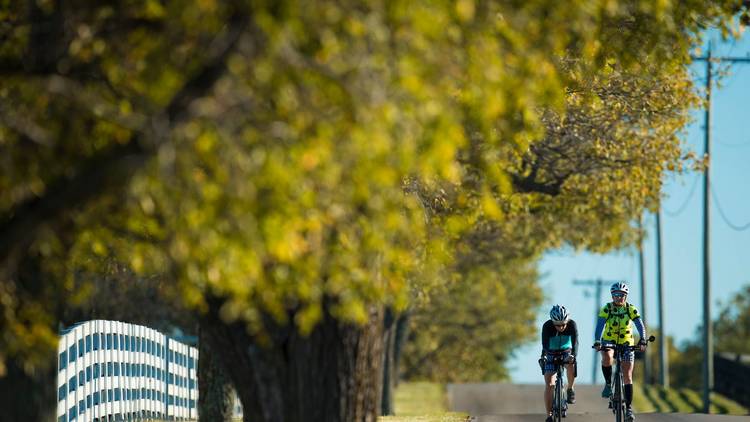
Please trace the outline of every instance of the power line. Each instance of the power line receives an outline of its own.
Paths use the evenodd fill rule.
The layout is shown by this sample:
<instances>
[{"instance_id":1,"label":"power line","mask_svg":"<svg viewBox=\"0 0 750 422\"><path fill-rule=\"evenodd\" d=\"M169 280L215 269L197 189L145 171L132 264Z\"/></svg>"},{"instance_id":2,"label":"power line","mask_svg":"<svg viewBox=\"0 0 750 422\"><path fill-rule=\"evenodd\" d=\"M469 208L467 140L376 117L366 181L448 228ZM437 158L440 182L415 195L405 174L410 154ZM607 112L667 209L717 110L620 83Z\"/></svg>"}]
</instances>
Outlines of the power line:
<instances>
[{"instance_id":1,"label":"power line","mask_svg":"<svg viewBox=\"0 0 750 422\"><path fill-rule=\"evenodd\" d=\"M745 142L735 143L731 143L721 142L717 140L716 143L723 146L733 148L739 148L746 147L750 146L750 140L749 140Z\"/></svg>"},{"instance_id":2,"label":"power line","mask_svg":"<svg viewBox=\"0 0 750 422\"><path fill-rule=\"evenodd\" d=\"M680 215L684 211L691 200L697 186L697 182L699 178L697 173L693 180L692 186L691 186L689 194L683 203L676 211L672 212L665 208L662 208L666 215L672 217L676 217Z\"/></svg>"},{"instance_id":3,"label":"power line","mask_svg":"<svg viewBox=\"0 0 750 422\"><path fill-rule=\"evenodd\" d=\"M715 205L723 221L731 228L736 231L743 231L750 228L750 222L743 225L738 225L731 222L728 218L723 210L719 201L716 193L716 189L711 185L711 195Z\"/></svg>"}]
</instances>

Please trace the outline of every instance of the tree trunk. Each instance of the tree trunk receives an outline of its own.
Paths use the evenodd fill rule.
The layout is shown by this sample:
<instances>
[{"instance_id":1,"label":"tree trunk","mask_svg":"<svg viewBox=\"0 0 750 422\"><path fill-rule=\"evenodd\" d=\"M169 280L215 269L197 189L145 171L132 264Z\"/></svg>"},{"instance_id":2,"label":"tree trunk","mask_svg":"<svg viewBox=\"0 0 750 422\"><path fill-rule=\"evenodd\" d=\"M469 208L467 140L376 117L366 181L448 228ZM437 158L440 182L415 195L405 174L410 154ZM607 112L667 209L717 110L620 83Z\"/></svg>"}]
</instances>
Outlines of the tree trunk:
<instances>
[{"instance_id":1,"label":"tree trunk","mask_svg":"<svg viewBox=\"0 0 750 422\"><path fill-rule=\"evenodd\" d=\"M245 325L238 323L224 324L218 316L221 301L213 301L207 314L203 316L204 336L232 379L242 403L245 422L376 422L380 409L383 351L383 311L380 307L371 309L369 321L363 326L342 323L333 318L326 308L324 318L309 335L303 336L293 327L266 324L268 337L255 337L248 334Z\"/></svg>"},{"instance_id":2,"label":"tree trunk","mask_svg":"<svg viewBox=\"0 0 750 422\"><path fill-rule=\"evenodd\" d=\"M383 369L383 385L381 403L381 415L394 415L393 396L393 390L395 386L394 357L395 335L395 323L394 313L391 308L387 308L385 313L384 322L384 338Z\"/></svg>"},{"instance_id":3,"label":"tree trunk","mask_svg":"<svg viewBox=\"0 0 750 422\"><path fill-rule=\"evenodd\" d=\"M16 360L6 360L7 372L0 380L0 421L48 422L57 420L56 413L57 400L55 355L53 351L48 358L53 364L42 369L38 369L28 374Z\"/></svg>"},{"instance_id":4,"label":"tree trunk","mask_svg":"<svg viewBox=\"0 0 750 422\"><path fill-rule=\"evenodd\" d=\"M397 386L400 380L399 369L401 359L403 355L403 351L409 330L410 312L411 311L407 310L397 316L394 339L393 364L393 370L392 370L394 382L394 387Z\"/></svg>"},{"instance_id":5,"label":"tree trunk","mask_svg":"<svg viewBox=\"0 0 750 422\"><path fill-rule=\"evenodd\" d=\"M219 363L217 354L212 352L207 342L203 337L203 330L201 327L199 342L198 376L199 388L198 412L199 418L199 422L231 422L233 413L234 396L231 381Z\"/></svg>"},{"instance_id":6,"label":"tree trunk","mask_svg":"<svg viewBox=\"0 0 750 422\"><path fill-rule=\"evenodd\" d=\"M57 406L57 348L36 345L34 350L29 352L27 356L13 355L5 358L6 372L3 376L0 372L0 422L15 421L44 422L57 420L56 414ZM25 255L13 273L7 273L16 284L16 302L0 303L0 315L11 314L19 314L27 301L38 300L50 313L51 317L57 319L62 312L50 298L59 294L52 286L57 281L43 271L41 264L42 258L35 255ZM3 325L8 322L0 316L0 333L6 333ZM24 323L29 331L32 326L22 319L16 322ZM32 361L27 360L29 355L33 356Z\"/></svg>"}]
</instances>

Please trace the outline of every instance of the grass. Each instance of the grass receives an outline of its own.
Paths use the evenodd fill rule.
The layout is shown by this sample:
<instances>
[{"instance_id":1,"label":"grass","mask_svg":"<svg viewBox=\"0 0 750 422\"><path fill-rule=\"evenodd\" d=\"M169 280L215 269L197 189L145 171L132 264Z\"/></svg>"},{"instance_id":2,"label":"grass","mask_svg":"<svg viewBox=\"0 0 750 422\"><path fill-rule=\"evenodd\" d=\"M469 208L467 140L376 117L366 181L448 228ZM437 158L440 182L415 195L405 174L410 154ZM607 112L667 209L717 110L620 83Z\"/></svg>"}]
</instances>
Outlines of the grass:
<instances>
[{"instance_id":1,"label":"grass","mask_svg":"<svg viewBox=\"0 0 750 422\"><path fill-rule=\"evenodd\" d=\"M395 416L380 417L378 422L464 422L468 420L468 415L463 413L453 413L447 411L447 399L444 385L440 384L424 382L415 382L411 383L401 383L395 392L394 398Z\"/></svg>"},{"instance_id":2,"label":"grass","mask_svg":"<svg viewBox=\"0 0 750 422\"><path fill-rule=\"evenodd\" d=\"M636 384L636 389L633 400L633 405L638 412L647 413L655 412L662 413L678 412L681 413L697 413L702 411L702 396L696 391L684 388L673 388L665 389L659 386L650 385L646 386ZM725 397L712 392L711 397L712 401L711 408L711 412L715 414L744 415L750 414L750 410L735 402Z\"/></svg>"}]
</instances>

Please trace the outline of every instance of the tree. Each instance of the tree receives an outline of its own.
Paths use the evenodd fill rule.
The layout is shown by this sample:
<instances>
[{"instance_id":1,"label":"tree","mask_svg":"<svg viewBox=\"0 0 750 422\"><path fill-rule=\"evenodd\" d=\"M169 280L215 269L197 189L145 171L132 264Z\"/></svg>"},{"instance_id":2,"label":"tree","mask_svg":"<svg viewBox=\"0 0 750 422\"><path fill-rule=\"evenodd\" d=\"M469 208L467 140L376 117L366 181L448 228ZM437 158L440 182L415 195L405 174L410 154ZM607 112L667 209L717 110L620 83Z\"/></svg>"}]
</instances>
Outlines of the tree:
<instances>
[{"instance_id":1,"label":"tree","mask_svg":"<svg viewBox=\"0 0 750 422\"><path fill-rule=\"evenodd\" d=\"M533 267L519 268L509 265L499 269L485 268L472 272L471 276L451 283L443 289L433 289L428 297L423 299L429 303L416 305L411 318L410 336L406 344L402 369L402 376L407 379L426 379L444 382L501 380L509 377L505 365L513 349L536 335L535 322L535 311L541 301L541 292L536 284L536 273Z\"/></svg>"},{"instance_id":2,"label":"tree","mask_svg":"<svg viewBox=\"0 0 750 422\"><path fill-rule=\"evenodd\" d=\"M648 58L660 72L685 63L695 30L714 21L726 28L737 2L693 3L676 8L667 3L576 1L562 9L545 0L504 3L461 1L456 3L363 1L344 4L324 2L195 2L186 0L164 6L157 2L138 4L30 2L7 5L0 61L5 74L0 91L3 144L0 202L0 261L2 265L2 351L11 359L42 367L44 353L33 360L20 352L29 348L49 350L56 316L43 310L60 295L22 294L23 258L41 256L55 281L44 288L61 292L80 268L94 269L111 252L138 274L163 278L175 303L195 311L209 343L231 376L249 420L374 420L379 406L384 307L403 309L412 290L429 289L421 272L452 260L452 241L466 238L474 225L514 227L514 237L553 220L561 203L535 185L524 165L529 147L543 141L544 110L564 110L565 90L578 78L599 76L610 62L627 69ZM404 192L412 178L428 187L454 185L456 211L427 222L422 200ZM611 190L596 200L589 213L610 211ZM522 222L507 216L524 215L528 209L549 219ZM643 200L612 211L619 216L639 210ZM578 59L575 73L562 56ZM26 336L29 326L46 335ZM569 211L569 228L576 222L574 209Z\"/></svg>"},{"instance_id":3,"label":"tree","mask_svg":"<svg viewBox=\"0 0 750 422\"><path fill-rule=\"evenodd\" d=\"M632 71L623 71L609 64L604 72L593 77L579 78L567 90L564 113L548 110L541 114L545 128L544 137L519 158L517 170L510 173L515 190L509 195L495 195L503 220L480 219L460 233L455 242L456 256L451 276L462 280L428 293L429 300L418 302L414 313L405 376L433 378L445 381L504 378L507 349L530 338L537 330L531 312L541 303L541 295L536 286L536 273L531 270L544 250L561 246L563 241L576 248L586 248L600 252L633 244L639 230L632 223L643 209L658 202L662 174L669 169L677 169L684 165L676 136L687 120L688 107L697 101L686 74L672 70L664 72L654 67L639 67ZM441 195L439 203L447 206L431 209L434 215L447 218L463 210L458 203L463 190L448 187L455 194ZM468 210L479 209L484 198L478 197ZM569 63L568 71L576 75L576 63ZM514 293L498 297L497 290ZM435 193L421 192L426 198Z\"/></svg>"},{"instance_id":4,"label":"tree","mask_svg":"<svg viewBox=\"0 0 750 422\"><path fill-rule=\"evenodd\" d=\"M747 354L750 349L747 335L750 329L750 286L745 286L727 302L720 305L719 316L714 320L715 352L719 354L723 352L741 354ZM673 358L670 352L670 375L675 385L683 385L698 390L702 385L702 375L701 368L703 356L703 327L697 327L694 338L684 342L678 349L676 354Z\"/></svg>"}]
</instances>

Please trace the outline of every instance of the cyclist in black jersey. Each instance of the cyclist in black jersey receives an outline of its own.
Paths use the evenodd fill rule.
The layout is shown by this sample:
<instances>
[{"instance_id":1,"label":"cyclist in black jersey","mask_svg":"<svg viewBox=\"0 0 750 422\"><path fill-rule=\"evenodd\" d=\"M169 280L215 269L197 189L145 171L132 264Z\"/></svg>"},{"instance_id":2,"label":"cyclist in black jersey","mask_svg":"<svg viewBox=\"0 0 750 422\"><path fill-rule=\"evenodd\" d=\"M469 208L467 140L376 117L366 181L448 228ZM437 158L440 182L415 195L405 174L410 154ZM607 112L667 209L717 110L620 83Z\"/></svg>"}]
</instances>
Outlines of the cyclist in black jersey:
<instances>
[{"instance_id":1,"label":"cyclist in black jersey","mask_svg":"<svg viewBox=\"0 0 750 422\"><path fill-rule=\"evenodd\" d=\"M542 331L542 357L540 361L543 371L546 388L544 394L544 398L547 415L547 422L552 422L552 397L555 387L556 377L555 368L552 363L551 354L556 353L564 353L566 361L571 363L566 364L567 380L567 401L571 404L575 402L574 384L576 375L575 357L577 353L579 344L577 326L574 320L570 319L570 314L564 306L558 304L553 306L550 312L550 319L543 324Z\"/></svg>"}]
</instances>

